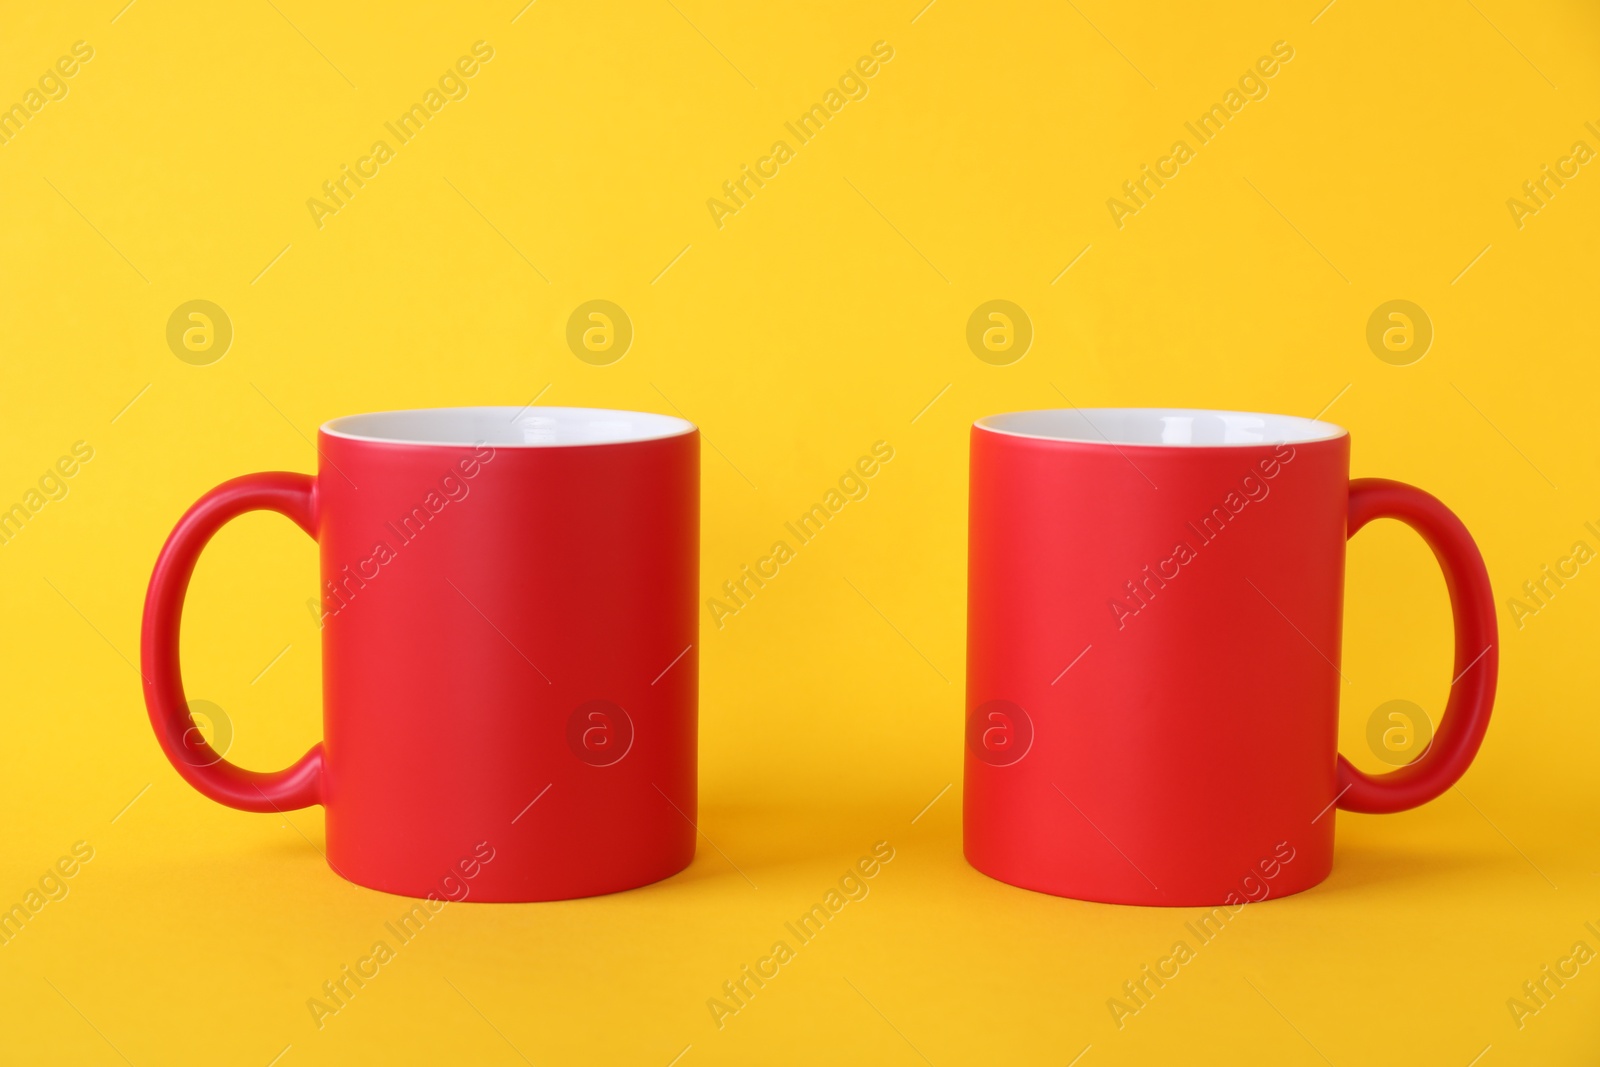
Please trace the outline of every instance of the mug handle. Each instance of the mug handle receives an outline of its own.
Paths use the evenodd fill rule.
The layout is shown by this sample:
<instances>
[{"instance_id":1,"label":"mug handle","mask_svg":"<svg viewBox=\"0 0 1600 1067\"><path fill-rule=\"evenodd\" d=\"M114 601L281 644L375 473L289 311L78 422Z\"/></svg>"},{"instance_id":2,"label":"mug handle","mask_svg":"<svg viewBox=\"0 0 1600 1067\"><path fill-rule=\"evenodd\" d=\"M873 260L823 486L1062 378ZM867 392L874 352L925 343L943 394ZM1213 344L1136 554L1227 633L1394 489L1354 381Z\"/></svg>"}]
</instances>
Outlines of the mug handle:
<instances>
[{"instance_id":1,"label":"mug handle","mask_svg":"<svg viewBox=\"0 0 1600 1067\"><path fill-rule=\"evenodd\" d=\"M201 550L227 521L252 510L273 510L287 517L316 540L316 497L313 477L289 472L263 472L226 481L200 498L179 520L158 557L147 592L141 633L141 659L146 703L151 722L165 755L183 778L204 795L230 807L256 812L293 810L322 802L323 744L318 742L292 766L274 773L251 772L226 761L203 738L190 713L183 688L179 658L179 635L184 598Z\"/></svg>"},{"instance_id":2,"label":"mug handle","mask_svg":"<svg viewBox=\"0 0 1600 1067\"><path fill-rule=\"evenodd\" d=\"M1396 518L1413 528L1427 542L1443 570L1451 605L1455 632L1454 677L1443 718L1430 746L1419 758L1391 772L1371 776L1354 767L1341 753L1338 761L1339 809L1365 813L1393 813L1421 805L1445 792L1464 774L1479 749L1488 726L1498 674L1498 635L1492 592L1483 558L1462 521L1435 497L1413 486L1387 479L1369 478L1349 483L1347 536L1352 536L1374 518Z\"/></svg>"}]
</instances>

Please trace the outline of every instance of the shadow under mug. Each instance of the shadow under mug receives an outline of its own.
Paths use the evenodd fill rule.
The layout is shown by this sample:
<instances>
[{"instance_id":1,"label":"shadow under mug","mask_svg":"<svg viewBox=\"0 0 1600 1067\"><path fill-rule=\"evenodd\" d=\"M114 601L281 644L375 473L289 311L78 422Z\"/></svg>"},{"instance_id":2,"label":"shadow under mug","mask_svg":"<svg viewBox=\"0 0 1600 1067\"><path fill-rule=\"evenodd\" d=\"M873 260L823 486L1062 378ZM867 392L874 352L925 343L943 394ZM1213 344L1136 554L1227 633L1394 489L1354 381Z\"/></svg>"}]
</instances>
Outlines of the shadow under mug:
<instances>
[{"instance_id":1,"label":"shadow under mug","mask_svg":"<svg viewBox=\"0 0 1600 1067\"><path fill-rule=\"evenodd\" d=\"M334 419L318 431L318 475L272 472L236 478L207 493L179 521L157 560L147 595L141 636L147 710L162 748L177 771L203 794L228 806L259 812L326 807L326 860L336 873L361 885L408 896L499 901L562 899L632 889L687 867L695 849L699 435L684 419L637 412L529 406L396 411ZM229 764L205 742L187 707L179 666L179 630L184 597L200 551L226 521L252 510L279 511L316 540L320 548L324 739L287 770L261 774Z\"/></svg>"},{"instance_id":2,"label":"shadow under mug","mask_svg":"<svg viewBox=\"0 0 1600 1067\"><path fill-rule=\"evenodd\" d=\"M1129 905L1236 905L1314 887L1332 870L1335 810L1386 814L1417 806L1448 790L1467 769L1487 729L1498 673L1497 625L1484 561L1462 523L1432 495L1395 481L1349 478L1349 436L1330 423L1289 416L1179 409L1069 409L1019 412L980 419L971 430L968 661L963 847L970 864L1000 881L1056 895ZM1447 708L1431 745L1410 764L1379 777L1363 773L1337 752L1346 539L1377 518L1399 519L1425 538L1443 570L1454 617L1455 651Z\"/></svg>"}]
</instances>

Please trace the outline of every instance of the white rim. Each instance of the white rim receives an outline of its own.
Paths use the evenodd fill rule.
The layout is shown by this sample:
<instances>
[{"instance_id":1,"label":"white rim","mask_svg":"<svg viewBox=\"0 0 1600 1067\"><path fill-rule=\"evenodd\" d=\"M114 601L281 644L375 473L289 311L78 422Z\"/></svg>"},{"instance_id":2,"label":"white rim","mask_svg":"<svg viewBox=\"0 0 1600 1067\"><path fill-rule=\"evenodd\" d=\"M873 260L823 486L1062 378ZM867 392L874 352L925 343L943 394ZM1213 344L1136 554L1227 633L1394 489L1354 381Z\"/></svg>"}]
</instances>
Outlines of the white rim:
<instances>
[{"instance_id":1,"label":"white rim","mask_svg":"<svg viewBox=\"0 0 1600 1067\"><path fill-rule=\"evenodd\" d=\"M1125 447L1192 448L1245 447L1282 444L1301 444L1335 439L1348 433L1341 427L1321 420L1286 415L1222 410L1159 408L1066 408L1012 412L984 417L973 423L979 429L1008 436L1058 442Z\"/></svg>"},{"instance_id":2,"label":"white rim","mask_svg":"<svg viewBox=\"0 0 1600 1067\"><path fill-rule=\"evenodd\" d=\"M416 446L472 447L485 445L496 448L570 447L631 443L675 437L695 432L695 425L681 418L654 413L612 409L532 406L520 408L497 406L400 410L353 415L330 420L321 427L321 432L334 437L376 443Z\"/></svg>"}]
</instances>

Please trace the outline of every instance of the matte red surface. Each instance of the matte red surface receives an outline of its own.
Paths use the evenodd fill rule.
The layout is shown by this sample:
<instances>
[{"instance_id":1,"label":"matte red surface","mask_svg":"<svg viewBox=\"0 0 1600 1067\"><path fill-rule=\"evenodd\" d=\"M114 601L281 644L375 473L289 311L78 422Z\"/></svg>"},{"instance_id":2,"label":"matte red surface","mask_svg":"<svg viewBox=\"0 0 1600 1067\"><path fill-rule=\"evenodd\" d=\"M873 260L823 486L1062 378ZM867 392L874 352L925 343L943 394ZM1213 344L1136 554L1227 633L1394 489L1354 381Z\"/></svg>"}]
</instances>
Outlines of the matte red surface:
<instances>
[{"instance_id":1,"label":"matte red surface","mask_svg":"<svg viewBox=\"0 0 1600 1067\"><path fill-rule=\"evenodd\" d=\"M400 894L505 901L561 899L626 889L666 877L689 864L695 849L697 687L698 433L620 444L474 449L372 442L319 433L320 474L263 473L229 481L203 497L180 521L156 562L142 626L147 708L162 747L180 774L207 797L251 812L325 805L327 860L334 871L359 884ZM280 511L317 539L323 579L324 740L286 771L263 774L229 765L206 745L187 710L177 656L182 600L200 550L226 520L256 508Z\"/></svg>"},{"instance_id":2,"label":"matte red surface","mask_svg":"<svg viewBox=\"0 0 1600 1067\"><path fill-rule=\"evenodd\" d=\"M1349 437L1285 446L1123 446L1026 438L973 427L971 444L968 676L964 814L965 854L975 868L1007 883L1062 896L1132 905L1215 905L1301 892L1326 878L1332 865L1335 809L1388 813L1421 804L1449 788L1471 763L1487 726L1498 667L1496 624L1483 560L1461 523L1432 496L1396 482L1348 479ZM1404 520L1428 540L1445 571L1456 625L1455 683L1430 750L1409 766L1381 776L1364 775L1337 754L1345 538L1378 516ZM1179 543L1190 546L1188 562L1175 563ZM1201 526L1217 507L1227 518Z\"/></svg>"}]
</instances>

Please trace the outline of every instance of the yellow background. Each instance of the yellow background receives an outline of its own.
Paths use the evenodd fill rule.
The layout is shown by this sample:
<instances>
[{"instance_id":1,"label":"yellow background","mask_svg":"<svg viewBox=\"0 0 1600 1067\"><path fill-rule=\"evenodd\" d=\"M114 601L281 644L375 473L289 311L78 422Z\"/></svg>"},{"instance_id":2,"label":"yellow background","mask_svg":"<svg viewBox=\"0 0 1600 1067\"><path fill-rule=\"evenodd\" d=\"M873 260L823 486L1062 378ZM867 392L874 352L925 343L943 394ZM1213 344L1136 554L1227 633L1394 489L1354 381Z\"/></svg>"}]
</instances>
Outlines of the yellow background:
<instances>
[{"instance_id":1,"label":"yellow background","mask_svg":"<svg viewBox=\"0 0 1600 1067\"><path fill-rule=\"evenodd\" d=\"M782 1062L1119 1064L1173 1062L1578 1064L1600 1057L1600 964L1590 964L1519 1030L1505 1003L1600 924L1595 641L1600 579L1584 571L1518 630L1506 602L1600 520L1593 426L1595 247L1600 179L1592 162L1519 230L1505 202L1600 124L1596 11L1584 3L1242 4L1205 13L1087 0L1006 8L957 0L784 6L655 0L615 7L545 0L361 9L296 1L8 5L0 41L0 103L18 99L79 39L96 53L0 153L1 505L10 506L79 439L96 455L0 554L6 648L0 904L10 907L80 839L95 856L0 954L3 1059L79 1063L617 1062L649 1065ZM452 905L319 1032L305 1002L369 949L404 902L342 882L323 865L320 812L249 816L203 800L161 758L134 673L144 582L171 523L206 488L245 471L314 469L314 427L339 414L413 406L530 402L680 411L704 429L702 596L752 561L878 439L896 456L830 527L720 631L702 614L702 842L692 868L660 885L603 899L525 906ZM1191 911L1098 906L1031 894L977 875L959 852L967 431L978 415L1067 403L1083 406L1189 405L1318 414L1352 430L1354 472L1416 482L1458 510L1487 556L1503 633L1501 692L1485 748L1458 791L1394 817L1340 816L1335 873L1315 891L1247 910L1119 1032L1105 1003L1180 938ZM226 709L243 766L282 767L319 735L314 546L281 517L252 515L223 531L198 568L183 635L189 694ZM1410 699L1436 717L1450 682L1449 615L1441 578L1420 540L1383 522L1350 549L1342 747L1368 769L1367 718L1385 700ZM880 839L897 851L870 889L720 1031L705 1004ZM880 39L895 50L868 87L720 230L705 204ZM344 209L317 228L305 204L480 39L495 57ZM1282 39L1295 57L1138 215L1115 227L1105 203ZM1415 301L1434 323L1432 350L1410 367L1381 362L1364 340L1371 311L1392 298ZM619 363L586 365L565 344L568 314L596 297L626 308L636 339ZM226 357L205 367L179 361L164 339L172 310L196 298L224 307L236 334ZM964 341L971 310L997 297L1024 307L1037 336L1011 366L982 363Z\"/></svg>"}]
</instances>

